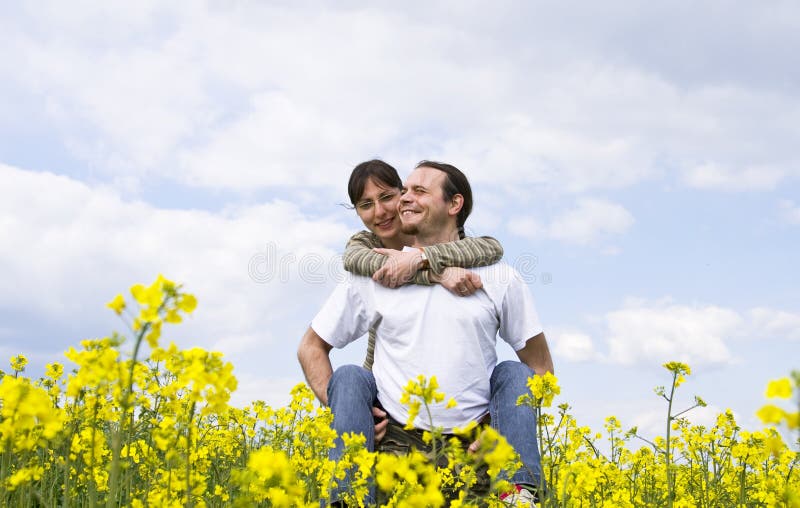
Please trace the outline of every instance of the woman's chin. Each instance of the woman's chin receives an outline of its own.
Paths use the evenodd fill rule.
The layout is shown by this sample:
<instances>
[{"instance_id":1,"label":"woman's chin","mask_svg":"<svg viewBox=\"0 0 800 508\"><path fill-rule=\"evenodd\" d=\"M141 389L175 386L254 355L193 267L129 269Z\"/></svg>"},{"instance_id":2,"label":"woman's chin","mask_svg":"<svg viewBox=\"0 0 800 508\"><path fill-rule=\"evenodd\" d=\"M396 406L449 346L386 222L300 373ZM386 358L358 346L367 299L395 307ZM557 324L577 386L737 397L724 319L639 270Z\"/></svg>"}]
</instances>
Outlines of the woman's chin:
<instances>
[{"instance_id":1,"label":"woman's chin","mask_svg":"<svg viewBox=\"0 0 800 508\"><path fill-rule=\"evenodd\" d=\"M388 230L379 229L377 228L373 229L373 233L384 243L388 240L392 240L396 238L400 234L400 230L397 226Z\"/></svg>"}]
</instances>

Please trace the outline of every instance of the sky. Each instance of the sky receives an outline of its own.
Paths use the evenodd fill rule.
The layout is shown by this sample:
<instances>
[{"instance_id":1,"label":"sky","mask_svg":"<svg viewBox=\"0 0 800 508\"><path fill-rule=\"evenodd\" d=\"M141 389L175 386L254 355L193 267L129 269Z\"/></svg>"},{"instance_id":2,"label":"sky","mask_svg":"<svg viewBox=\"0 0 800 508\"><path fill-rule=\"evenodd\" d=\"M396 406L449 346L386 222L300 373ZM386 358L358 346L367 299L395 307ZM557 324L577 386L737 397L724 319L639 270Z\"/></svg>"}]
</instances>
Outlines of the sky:
<instances>
[{"instance_id":1,"label":"sky","mask_svg":"<svg viewBox=\"0 0 800 508\"><path fill-rule=\"evenodd\" d=\"M610 414L649 437L663 431L667 406L652 390L670 381L663 362L688 362L693 373L679 391L677 407L688 407L697 394L709 404L688 414L698 423L712 424L716 414L730 408L744 428L759 428L754 412L763 404L766 383L800 367L800 164L800 67L794 64L800 43L800 6L795 2L473 2L196 2L63 2L43 0L0 5L0 262L0 359L23 353L32 361L26 373L36 375L82 339L128 331L105 303L134 284L151 282L161 272L198 296L199 308L188 322L166 330L161 340L222 351L233 364L240 384L233 401L240 406L258 398L276 406L288 402L290 388L303 379L295 354L300 337L343 273L340 258L348 237L363 226L347 207L346 182L354 165L377 156L395 166L404 178L420 159L447 161L463 170L472 182L476 205L466 227L469 234L494 236L505 246L505 261L520 270L535 297L563 392L556 403L568 402L579 422L598 430ZM366 340L333 352L333 364L361 363ZM500 359L514 358L513 350L498 342Z\"/></svg>"}]
</instances>

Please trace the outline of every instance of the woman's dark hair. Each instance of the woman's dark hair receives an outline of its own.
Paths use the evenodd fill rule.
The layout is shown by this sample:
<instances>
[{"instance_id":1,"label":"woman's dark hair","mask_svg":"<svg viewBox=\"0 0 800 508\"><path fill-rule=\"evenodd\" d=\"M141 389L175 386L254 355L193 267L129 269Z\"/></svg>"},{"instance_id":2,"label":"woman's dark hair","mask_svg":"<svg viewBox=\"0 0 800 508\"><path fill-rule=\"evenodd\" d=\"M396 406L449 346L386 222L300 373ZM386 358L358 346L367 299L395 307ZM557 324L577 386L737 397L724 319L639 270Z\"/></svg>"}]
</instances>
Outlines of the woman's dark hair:
<instances>
[{"instance_id":1,"label":"woman's dark hair","mask_svg":"<svg viewBox=\"0 0 800 508\"><path fill-rule=\"evenodd\" d=\"M355 205L362 195L368 179L373 178L379 183L391 188L401 189L403 185L401 180L395 168L383 161L377 159L373 159L359 164L354 168L351 174L348 185L348 193L352 204Z\"/></svg>"},{"instance_id":2,"label":"woman's dark hair","mask_svg":"<svg viewBox=\"0 0 800 508\"><path fill-rule=\"evenodd\" d=\"M459 169L452 165L438 162L423 160L416 165L416 168L424 167L428 167L439 170L445 173L446 177L442 188L445 200L448 201L457 194L463 195L463 205L457 216L457 224L461 239L465 236L464 229L464 225L472 210L473 202L471 187L467 178Z\"/></svg>"}]
</instances>

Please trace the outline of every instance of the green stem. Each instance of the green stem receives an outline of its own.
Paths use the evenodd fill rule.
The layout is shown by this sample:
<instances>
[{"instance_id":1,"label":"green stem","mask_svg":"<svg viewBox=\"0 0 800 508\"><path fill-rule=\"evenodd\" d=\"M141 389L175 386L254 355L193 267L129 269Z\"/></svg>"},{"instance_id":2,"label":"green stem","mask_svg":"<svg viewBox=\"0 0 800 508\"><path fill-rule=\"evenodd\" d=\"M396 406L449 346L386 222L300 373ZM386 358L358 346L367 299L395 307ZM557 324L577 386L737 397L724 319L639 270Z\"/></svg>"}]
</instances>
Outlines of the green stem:
<instances>
[{"instance_id":1,"label":"green stem","mask_svg":"<svg viewBox=\"0 0 800 508\"><path fill-rule=\"evenodd\" d=\"M11 440L8 440L6 444L6 449L4 453L0 462L0 482L4 483L7 475L10 468L10 462L12 455L12 451ZM0 499L6 504L8 498L8 494L4 492L4 499Z\"/></svg>"},{"instance_id":2,"label":"green stem","mask_svg":"<svg viewBox=\"0 0 800 508\"><path fill-rule=\"evenodd\" d=\"M429 425L431 429L434 429L433 421L431 413L427 402L423 398L423 403L427 413ZM435 436L433 436L431 440L432 446L432 453L434 460L438 459L437 453L437 449ZM434 430L431 430L432 435Z\"/></svg>"},{"instance_id":3,"label":"green stem","mask_svg":"<svg viewBox=\"0 0 800 508\"><path fill-rule=\"evenodd\" d=\"M97 423L96 424L98 409L98 402L95 400L93 411L91 439L89 469L90 478L89 485L89 504L90 508L94 508L97 502L96 495L96 487L94 475L95 465L95 456L94 452L96 439Z\"/></svg>"},{"instance_id":4,"label":"green stem","mask_svg":"<svg viewBox=\"0 0 800 508\"><path fill-rule=\"evenodd\" d=\"M192 496L191 473L192 434L192 422L196 406L196 402L193 402L190 409L187 427L187 445L186 468L187 507L192 508L194 505Z\"/></svg>"},{"instance_id":5,"label":"green stem","mask_svg":"<svg viewBox=\"0 0 800 508\"><path fill-rule=\"evenodd\" d=\"M667 483L667 496L667 507L672 508L673 507L674 495L674 481L671 469L671 423L673 418L671 412L678 374L676 371L673 375L673 380L670 393L668 400L668 411L665 450L665 463Z\"/></svg>"},{"instance_id":6,"label":"green stem","mask_svg":"<svg viewBox=\"0 0 800 508\"><path fill-rule=\"evenodd\" d=\"M75 434L78 429L77 425L73 425L73 432L72 432L64 445L65 450L64 454L66 458L65 462L64 477L63 503L64 508L69 508L71 497L70 487L71 471L71 444ZM73 412L77 412L74 409Z\"/></svg>"},{"instance_id":7,"label":"green stem","mask_svg":"<svg viewBox=\"0 0 800 508\"><path fill-rule=\"evenodd\" d=\"M122 443L122 434L125 430L125 424L127 420L127 415L130 409L130 417L127 428L128 432L126 443L130 443L132 430L134 425L134 412L131 407L131 403L130 399L133 392L133 381L138 355L143 339L151 326L151 322L146 322L142 326L137 335L132 356L129 372L128 382L123 391L122 398L120 402L122 414L120 421L120 426L115 433L112 442L112 460L110 476L109 496L107 502L107 508L111 508L116 505L120 504L122 500L118 500L119 494L119 484L120 458ZM164 306L162 303L157 312L160 314Z\"/></svg>"}]
</instances>

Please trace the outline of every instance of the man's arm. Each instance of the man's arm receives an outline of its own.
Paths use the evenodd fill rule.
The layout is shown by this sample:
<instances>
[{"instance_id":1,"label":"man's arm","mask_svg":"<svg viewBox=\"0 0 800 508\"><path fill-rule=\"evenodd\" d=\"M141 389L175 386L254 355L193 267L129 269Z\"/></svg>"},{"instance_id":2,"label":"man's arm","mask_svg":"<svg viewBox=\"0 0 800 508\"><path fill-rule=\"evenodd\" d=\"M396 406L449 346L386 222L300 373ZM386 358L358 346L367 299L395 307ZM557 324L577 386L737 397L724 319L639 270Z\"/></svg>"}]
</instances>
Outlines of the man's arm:
<instances>
[{"instance_id":1,"label":"man's arm","mask_svg":"<svg viewBox=\"0 0 800 508\"><path fill-rule=\"evenodd\" d=\"M298 358L307 381L312 390L323 405L328 406L327 391L328 385L332 376L332 367L329 356L332 346L323 340L310 326L301 340L298 350ZM376 418L375 429L375 439L378 443L385 435L388 424L387 413L378 407L372 407L372 415Z\"/></svg>"},{"instance_id":2,"label":"man's arm","mask_svg":"<svg viewBox=\"0 0 800 508\"><path fill-rule=\"evenodd\" d=\"M529 339L528 339L524 347L516 352L520 360L531 368L538 375L543 375L547 372L554 373L553 363L544 333L540 333Z\"/></svg>"},{"instance_id":3,"label":"man's arm","mask_svg":"<svg viewBox=\"0 0 800 508\"><path fill-rule=\"evenodd\" d=\"M332 367L329 356L332 346L326 342L310 327L309 327L302 338L298 350L298 358L306 379L311 389L323 405L328 405L327 394L327 389L329 381L332 375Z\"/></svg>"}]
</instances>

